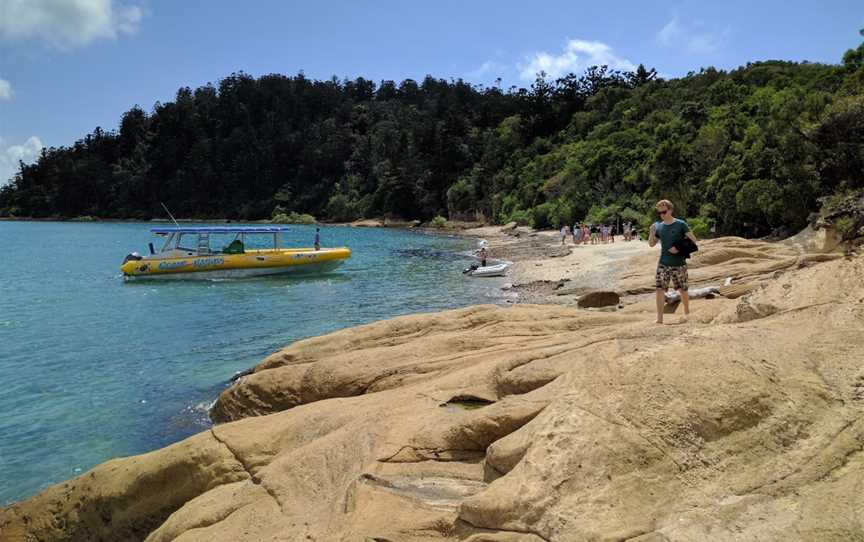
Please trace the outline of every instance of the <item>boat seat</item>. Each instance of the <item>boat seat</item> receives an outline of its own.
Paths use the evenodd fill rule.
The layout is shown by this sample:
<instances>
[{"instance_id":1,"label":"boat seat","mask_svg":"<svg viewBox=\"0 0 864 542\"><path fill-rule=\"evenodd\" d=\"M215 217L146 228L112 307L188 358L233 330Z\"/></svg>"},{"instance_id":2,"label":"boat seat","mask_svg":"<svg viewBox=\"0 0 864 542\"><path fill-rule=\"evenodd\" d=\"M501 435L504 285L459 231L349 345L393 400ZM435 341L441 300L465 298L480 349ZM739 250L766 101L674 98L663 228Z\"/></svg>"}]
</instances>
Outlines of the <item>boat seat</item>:
<instances>
[{"instance_id":1,"label":"boat seat","mask_svg":"<svg viewBox=\"0 0 864 542\"><path fill-rule=\"evenodd\" d=\"M222 252L226 254L241 254L245 253L243 242L238 239L236 239L223 248Z\"/></svg>"}]
</instances>

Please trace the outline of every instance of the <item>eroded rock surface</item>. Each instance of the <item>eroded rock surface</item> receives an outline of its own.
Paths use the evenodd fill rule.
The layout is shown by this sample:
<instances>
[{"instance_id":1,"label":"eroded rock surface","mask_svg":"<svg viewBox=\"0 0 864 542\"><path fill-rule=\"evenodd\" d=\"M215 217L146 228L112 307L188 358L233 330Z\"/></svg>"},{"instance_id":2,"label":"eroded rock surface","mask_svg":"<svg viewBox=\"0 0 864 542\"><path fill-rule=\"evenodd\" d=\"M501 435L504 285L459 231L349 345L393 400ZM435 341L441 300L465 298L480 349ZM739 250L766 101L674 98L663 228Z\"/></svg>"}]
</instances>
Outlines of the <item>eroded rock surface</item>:
<instances>
[{"instance_id":1,"label":"eroded rock surface","mask_svg":"<svg viewBox=\"0 0 864 542\"><path fill-rule=\"evenodd\" d=\"M586 293L580 296L578 300L577 305L582 308L595 308L612 306L616 306L620 301L620 296L616 292L610 291L597 290Z\"/></svg>"},{"instance_id":2,"label":"eroded rock surface","mask_svg":"<svg viewBox=\"0 0 864 542\"><path fill-rule=\"evenodd\" d=\"M749 250L750 242L732 242L721 255L706 253L694 274L723 277L734 267L742 275L765 279L760 287L736 299L695 300L688 325L653 325L653 299L608 314L556 306L475 307L435 314L400 317L296 343L269 357L220 396L213 415L224 423L173 446L140 456L113 460L29 500L0 510L0 541L55 540L238 541L409 541L462 540L476 542L619 540L657 541L856 540L864 539L864 368L864 258L843 258L798 268L802 255L788 248Z\"/></svg>"}]
</instances>

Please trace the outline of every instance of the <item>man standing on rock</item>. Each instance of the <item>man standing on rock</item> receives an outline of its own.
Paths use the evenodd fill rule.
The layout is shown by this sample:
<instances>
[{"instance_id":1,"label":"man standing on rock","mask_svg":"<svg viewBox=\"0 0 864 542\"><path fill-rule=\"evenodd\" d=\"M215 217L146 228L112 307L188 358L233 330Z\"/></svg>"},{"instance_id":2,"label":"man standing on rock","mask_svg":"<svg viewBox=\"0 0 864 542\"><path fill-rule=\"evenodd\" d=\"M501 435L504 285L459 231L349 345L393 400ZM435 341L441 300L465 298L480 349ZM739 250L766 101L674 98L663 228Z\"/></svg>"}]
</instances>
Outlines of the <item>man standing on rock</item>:
<instances>
[{"instance_id":1,"label":"man standing on rock","mask_svg":"<svg viewBox=\"0 0 864 542\"><path fill-rule=\"evenodd\" d=\"M684 314L680 322L686 322L689 314L688 272L685 258L674 245L688 238L695 244L697 241L686 222L673 216L673 204L668 200L657 201L655 208L661 221L651 224L648 241L650 246L654 247L659 240L661 244L661 251L655 278L656 295L657 323L663 324L663 310L665 303L665 294L671 281L675 288L679 292L684 309Z\"/></svg>"}]
</instances>

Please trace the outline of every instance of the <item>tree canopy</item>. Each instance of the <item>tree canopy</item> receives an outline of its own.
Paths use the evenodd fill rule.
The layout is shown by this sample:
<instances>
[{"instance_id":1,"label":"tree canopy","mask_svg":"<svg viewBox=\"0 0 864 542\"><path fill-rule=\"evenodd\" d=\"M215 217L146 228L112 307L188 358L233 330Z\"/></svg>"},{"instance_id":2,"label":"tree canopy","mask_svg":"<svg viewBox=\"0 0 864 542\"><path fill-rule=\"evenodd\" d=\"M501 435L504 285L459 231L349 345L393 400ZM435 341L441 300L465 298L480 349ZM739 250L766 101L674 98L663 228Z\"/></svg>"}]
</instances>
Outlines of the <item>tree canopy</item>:
<instances>
[{"instance_id":1,"label":"tree canopy","mask_svg":"<svg viewBox=\"0 0 864 542\"><path fill-rule=\"evenodd\" d=\"M196 89L180 88L172 102L156 103L149 113L136 105L123 115L116 130L98 128L69 147L47 148L33 165L22 164L11 182L0 189L0 215L38 217L161 218L163 201L178 216L201 218L266 219L274 213L306 213L338 222L373 216L429 219L437 215L528 223L542 228L585 220L646 220L655 200L665 198L675 201L677 213L721 232L758 234L802 227L823 196L864 186L864 44L843 54L841 65L773 61L755 62L728 72L709 67L669 81L641 65L632 74L596 67L551 81L542 73L529 89L488 87L428 76L422 81L312 80L303 76L234 74Z\"/></svg>"}]
</instances>

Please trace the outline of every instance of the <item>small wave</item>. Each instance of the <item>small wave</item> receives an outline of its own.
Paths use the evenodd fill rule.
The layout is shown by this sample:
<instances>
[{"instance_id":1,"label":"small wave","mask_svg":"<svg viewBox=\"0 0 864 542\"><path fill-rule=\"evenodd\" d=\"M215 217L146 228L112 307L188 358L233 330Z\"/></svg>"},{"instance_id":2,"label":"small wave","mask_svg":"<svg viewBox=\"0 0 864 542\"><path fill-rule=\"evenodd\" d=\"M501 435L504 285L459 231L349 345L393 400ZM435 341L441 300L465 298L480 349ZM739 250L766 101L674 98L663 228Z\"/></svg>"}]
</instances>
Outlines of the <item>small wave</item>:
<instances>
[{"instance_id":1,"label":"small wave","mask_svg":"<svg viewBox=\"0 0 864 542\"><path fill-rule=\"evenodd\" d=\"M200 402L194 405L187 406L187 411L195 413L200 413L209 414L210 409L215 405L216 401L217 400L208 401Z\"/></svg>"},{"instance_id":2,"label":"small wave","mask_svg":"<svg viewBox=\"0 0 864 542\"><path fill-rule=\"evenodd\" d=\"M197 431L213 426L209 416L210 408L215 404L215 400L211 401L204 401L193 404L186 405L178 414L173 417L170 425L174 430L191 431Z\"/></svg>"}]
</instances>

